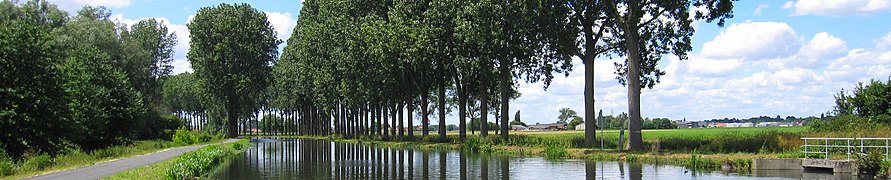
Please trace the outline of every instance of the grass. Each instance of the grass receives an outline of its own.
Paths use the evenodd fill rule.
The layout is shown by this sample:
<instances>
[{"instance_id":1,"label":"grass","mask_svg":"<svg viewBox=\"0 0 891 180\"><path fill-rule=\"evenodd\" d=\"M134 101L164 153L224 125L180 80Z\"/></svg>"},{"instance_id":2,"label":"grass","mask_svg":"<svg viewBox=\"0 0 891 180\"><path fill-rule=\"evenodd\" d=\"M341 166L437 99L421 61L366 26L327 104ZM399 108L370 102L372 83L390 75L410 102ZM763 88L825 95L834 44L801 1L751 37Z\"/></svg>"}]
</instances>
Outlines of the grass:
<instances>
[{"instance_id":1,"label":"grass","mask_svg":"<svg viewBox=\"0 0 891 180\"><path fill-rule=\"evenodd\" d=\"M78 149L71 149L55 157L40 154L28 156L17 163L7 158L0 158L0 180L7 179L18 179L81 167L88 166L121 158L151 153L170 148L189 145L196 143L201 144L219 142L221 137L208 134L201 132L192 131L181 135L190 137L193 141L187 143L162 140L153 140L137 141L129 145L114 146L89 152L85 152Z\"/></svg>"},{"instance_id":2,"label":"grass","mask_svg":"<svg viewBox=\"0 0 891 180\"><path fill-rule=\"evenodd\" d=\"M91 165L116 159L123 157L127 157L145 154L154 152L175 146L172 142L159 140L149 140L147 141L138 141L130 145L120 146L115 146L90 152L85 152L75 149L54 158L47 155L39 155L28 157L20 162L12 162L10 161L0 162L0 171L8 171L5 176L0 177L0 179L19 179L32 176L82 167ZM13 167L12 169L4 170L3 166L9 166Z\"/></svg>"},{"instance_id":3,"label":"grass","mask_svg":"<svg viewBox=\"0 0 891 180\"><path fill-rule=\"evenodd\" d=\"M642 137L647 151L633 152L626 152L615 150L619 136L619 130L608 130L603 133L597 132L598 141L595 146L599 147L599 138L604 138L604 149L584 147L584 131L510 131L510 141L504 141L497 135L492 134L484 139L469 133L465 141L459 141L457 133L449 131L445 142L440 141L436 134L432 134L428 137L417 136L412 138L408 137L384 141L378 137L354 139L343 139L338 136L317 137L297 136L299 138L317 139L353 143L381 144L393 147L465 150L474 152L540 156L550 159L570 158L615 161L628 161L650 163L666 163L706 169L729 168L746 172L750 170L752 158L804 157L797 151L801 144L799 138L808 134L807 127L752 127L748 128L709 128L687 129L643 130Z\"/></svg>"},{"instance_id":4,"label":"grass","mask_svg":"<svg viewBox=\"0 0 891 180\"><path fill-rule=\"evenodd\" d=\"M244 139L236 142L219 145L210 145L195 151L184 154L184 155L154 164L117 173L112 176L104 178L113 180L122 179L193 179L197 177L201 177L206 175L216 166L222 163L226 158L239 153L250 145L248 139Z\"/></svg>"}]
</instances>

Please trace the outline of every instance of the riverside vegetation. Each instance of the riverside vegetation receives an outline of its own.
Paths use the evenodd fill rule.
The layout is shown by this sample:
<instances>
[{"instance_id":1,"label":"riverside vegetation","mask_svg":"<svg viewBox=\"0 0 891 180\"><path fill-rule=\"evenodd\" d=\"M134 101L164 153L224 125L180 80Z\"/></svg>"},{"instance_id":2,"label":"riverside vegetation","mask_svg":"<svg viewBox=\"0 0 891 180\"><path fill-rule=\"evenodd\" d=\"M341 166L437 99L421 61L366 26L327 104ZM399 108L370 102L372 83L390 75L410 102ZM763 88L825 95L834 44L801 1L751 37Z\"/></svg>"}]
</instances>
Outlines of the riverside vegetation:
<instances>
[{"instance_id":1,"label":"riverside vegetation","mask_svg":"<svg viewBox=\"0 0 891 180\"><path fill-rule=\"evenodd\" d=\"M191 179L205 176L218 166L229 158L233 157L249 147L251 143L246 138L233 143L219 144L210 145L192 152L187 153L181 156L155 164L121 172L109 177L102 179Z\"/></svg>"}]
</instances>

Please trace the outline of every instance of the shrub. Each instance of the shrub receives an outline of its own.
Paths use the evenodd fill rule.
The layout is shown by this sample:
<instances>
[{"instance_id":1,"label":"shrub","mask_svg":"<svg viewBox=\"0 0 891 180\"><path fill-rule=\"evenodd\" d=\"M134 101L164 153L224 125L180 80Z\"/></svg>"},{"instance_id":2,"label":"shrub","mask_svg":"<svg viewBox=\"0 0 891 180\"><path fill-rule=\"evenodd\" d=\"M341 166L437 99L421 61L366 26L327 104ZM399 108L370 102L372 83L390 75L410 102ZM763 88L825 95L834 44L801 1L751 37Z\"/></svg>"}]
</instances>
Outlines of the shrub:
<instances>
[{"instance_id":1,"label":"shrub","mask_svg":"<svg viewBox=\"0 0 891 180\"><path fill-rule=\"evenodd\" d=\"M882 164L883 154L879 151L872 150L865 154L857 154L856 158L857 169L859 173L866 174L875 174L879 173L881 162Z\"/></svg>"},{"instance_id":2,"label":"shrub","mask_svg":"<svg viewBox=\"0 0 891 180\"><path fill-rule=\"evenodd\" d=\"M11 175L14 173L15 167L14 161L7 155L4 149L0 148L0 177L4 176ZM0 147L1 147L3 146L1 144Z\"/></svg>"},{"instance_id":3,"label":"shrub","mask_svg":"<svg viewBox=\"0 0 891 180\"><path fill-rule=\"evenodd\" d=\"M198 142L198 138L190 132L184 127L180 127L182 128L177 129L173 137L172 141L177 144L182 145L190 145L195 143Z\"/></svg>"},{"instance_id":4,"label":"shrub","mask_svg":"<svg viewBox=\"0 0 891 180\"><path fill-rule=\"evenodd\" d=\"M11 175L16 171L14 171L15 166L14 162L11 159L5 158L1 159L0 160L0 177L5 176Z\"/></svg>"},{"instance_id":5,"label":"shrub","mask_svg":"<svg viewBox=\"0 0 891 180\"><path fill-rule=\"evenodd\" d=\"M891 175L891 160L886 160L881 162L879 174L881 176L889 177L887 176Z\"/></svg>"},{"instance_id":6,"label":"shrub","mask_svg":"<svg viewBox=\"0 0 891 180\"><path fill-rule=\"evenodd\" d=\"M554 145L549 145L545 148L545 152L544 150L547 159L561 159L569 156L569 153L563 148L558 147Z\"/></svg>"},{"instance_id":7,"label":"shrub","mask_svg":"<svg viewBox=\"0 0 891 180\"><path fill-rule=\"evenodd\" d=\"M167 179L191 179L203 176L210 172L212 168L221 163L225 158L235 154L241 149L250 143L246 140L240 140L240 141L232 144L222 145L211 145L186 154L177 159L166 172Z\"/></svg>"},{"instance_id":8,"label":"shrub","mask_svg":"<svg viewBox=\"0 0 891 180\"><path fill-rule=\"evenodd\" d=\"M40 155L33 156L29 158L23 163L22 168L23 170L28 171L37 171L42 170L52 164L52 157L46 154L38 154Z\"/></svg>"}]
</instances>

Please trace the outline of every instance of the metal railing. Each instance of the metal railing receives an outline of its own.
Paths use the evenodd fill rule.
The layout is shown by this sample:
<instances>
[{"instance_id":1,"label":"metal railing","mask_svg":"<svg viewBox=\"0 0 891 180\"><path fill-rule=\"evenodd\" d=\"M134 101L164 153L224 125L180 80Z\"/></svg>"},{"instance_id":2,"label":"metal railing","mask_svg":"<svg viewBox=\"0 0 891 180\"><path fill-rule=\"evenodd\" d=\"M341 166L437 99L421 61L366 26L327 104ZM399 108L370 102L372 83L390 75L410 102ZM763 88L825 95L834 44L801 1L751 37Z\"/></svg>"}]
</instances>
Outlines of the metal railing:
<instances>
[{"instance_id":1,"label":"metal railing","mask_svg":"<svg viewBox=\"0 0 891 180\"><path fill-rule=\"evenodd\" d=\"M889 152L891 152L891 146L889 146L889 142L891 142L891 138L801 138L803 141L803 145L805 157L807 159L809 154L822 154L825 160L829 158L831 149L839 150L843 150L847 156L847 159L851 159L852 150L859 150L859 154L865 154L869 148L884 150L885 161L889 159Z\"/></svg>"}]
</instances>

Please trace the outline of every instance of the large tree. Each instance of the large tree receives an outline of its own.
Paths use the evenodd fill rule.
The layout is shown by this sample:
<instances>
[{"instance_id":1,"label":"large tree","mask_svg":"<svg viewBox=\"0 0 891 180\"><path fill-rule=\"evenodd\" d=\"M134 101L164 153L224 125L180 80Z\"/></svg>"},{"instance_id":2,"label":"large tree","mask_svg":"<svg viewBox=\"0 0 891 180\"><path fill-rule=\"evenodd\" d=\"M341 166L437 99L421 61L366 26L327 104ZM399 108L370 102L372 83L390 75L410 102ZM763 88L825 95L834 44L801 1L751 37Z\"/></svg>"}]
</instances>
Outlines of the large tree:
<instances>
[{"instance_id":1,"label":"large tree","mask_svg":"<svg viewBox=\"0 0 891 180\"><path fill-rule=\"evenodd\" d=\"M708 22L718 20L718 25L722 26L725 19L732 17L732 0L671 0L667 1L651 0L634 1L606 0L604 5L608 20L615 29L621 44L616 50L623 53L627 57L626 62L616 64L620 83L626 85L628 89L629 123L629 146L631 150L643 150L643 145L641 134L640 93L643 87L651 88L658 83L660 77L666 73L658 68L657 62L666 54L672 54L677 56L681 59L687 59L687 53L692 49L691 38L694 32L692 21L699 19L704 19ZM695 10L700 8L705 10Z\"/></svg>"},{"instance_id":2,"label":"large tree","mask_svg":"<svg viewBox=\"0 0 891 180\"><path fill-rule=\"evenodd\" d=\"M51 30L56 27L54 22L62 23L68 19L64 12L50 5L37 3L31 1L19 6L10 1L2 1L0 5L0 49L0 95L0 129L4 129L0 136L0 150L5 150L7 154L15 158L20 157L27 150L33 150L38 152L55 153L63 148L72 131L70 112L67 106L66 93L63 87L64 80L59 67L60 60ZM51 16L61 12L62 16Z\"/></svg>"},{"instance_id":3,"label":"large tree","mask_svg":"<svg viewBox=\"0 0 891 180\"><path fill-rule=\"evenodd\" d=\"M209 94L220 102L224 102L227 113L228 137L236 137L238 129L237 121L243 114L256 110L261 98L270 82L271 70L270 65L277 57L277 46L281 41L275 38L276 34L264 13L257 10L246 4L221 4L217 6L201 8L191 22L187 25L190 31L190 50L187 56L195 71L196 77Z\"/></svg>"},{"instance_id":4,"label":"large tree","mask_svg":"<svg viewBox=\"0 0 891 180\"><path fill-rule=\"evenodd\" d=\"M138 22L130 27L130 31L122 31L123 47L126 52L125 56L124 68L131 83L136 90L143 94L146 105L151 108L157 108L161 103L161 78L169 76L172 70L173 48L177 42L177 38L175 32L169 32L167 27L163 23L153 19L146 19Z\"/></svg>"}]
</instances>

